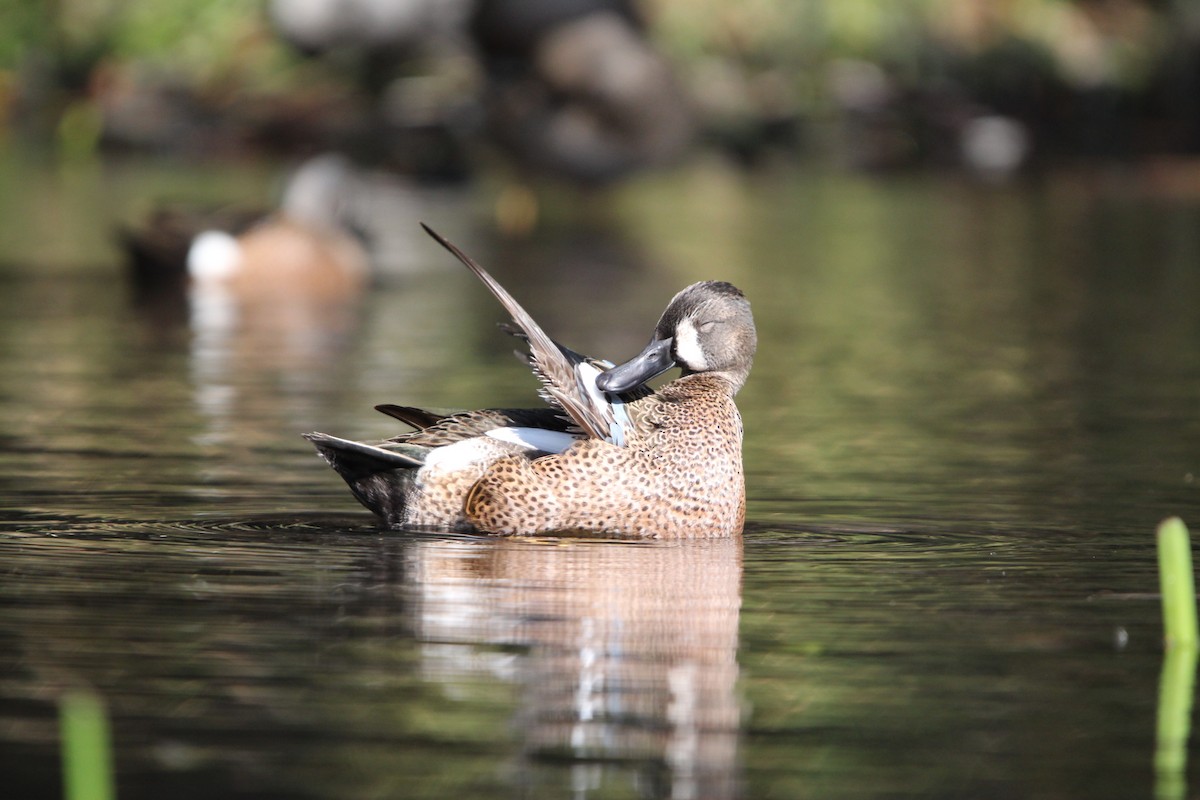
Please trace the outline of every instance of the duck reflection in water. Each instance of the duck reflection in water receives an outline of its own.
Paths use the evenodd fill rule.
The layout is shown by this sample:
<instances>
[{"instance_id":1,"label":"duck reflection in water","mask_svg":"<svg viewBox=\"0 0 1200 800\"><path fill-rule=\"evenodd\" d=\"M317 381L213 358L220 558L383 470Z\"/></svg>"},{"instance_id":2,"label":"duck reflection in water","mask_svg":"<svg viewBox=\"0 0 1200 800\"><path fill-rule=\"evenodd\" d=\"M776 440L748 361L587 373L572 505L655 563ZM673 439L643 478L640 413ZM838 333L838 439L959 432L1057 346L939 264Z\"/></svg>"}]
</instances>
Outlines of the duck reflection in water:
<instances>
[{"instance_id":1,"label":"duck reflection in water","mask_svg":"<svg viewBox=\"0 0 1200 800\"><path fill-rule=\"evenodd\" d=\"M417 540L409 551L418 602L413 613L423 654L423 668L430 679L455 684L488 674L520 685L517 724L522 743L521 780L528 783L569 782L574 789L598 790L617 781L635 780L640 787L657 786L651 795L676 798L725 798L737 795L737 754L740 711L735 692L743 546L740 537L653 543L582 540L548 542L516 540Z\"/></svg>"}]
</instances>

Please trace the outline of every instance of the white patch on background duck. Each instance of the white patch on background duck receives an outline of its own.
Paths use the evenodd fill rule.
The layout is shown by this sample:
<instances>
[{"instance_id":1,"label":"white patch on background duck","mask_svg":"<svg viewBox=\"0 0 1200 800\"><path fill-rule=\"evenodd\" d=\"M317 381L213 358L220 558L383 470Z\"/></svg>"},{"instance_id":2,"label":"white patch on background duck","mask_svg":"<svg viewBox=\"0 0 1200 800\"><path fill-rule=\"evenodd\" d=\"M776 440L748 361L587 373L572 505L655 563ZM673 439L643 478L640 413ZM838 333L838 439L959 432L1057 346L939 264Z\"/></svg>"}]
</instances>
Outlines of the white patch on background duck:
<instances>
[{"instance_id":1,"label":"white patch on background duck","mask_svg":"<svg viewBox=\"0 0 1200 800\"><path fill-rule=\"evenodd\" d=\"M693 322L689 319L684 319L678 325L674 334L675 346L675 353L678 361L685 365L693 372L705 371L708 367L707 360L699 341L699 334Z\"/></svg>"},{"instance_id":2,"label":"white patch on background duck","mask_svg":"<svg viewBox=\"0 0 1200 800\"><path fill-rule=\"evenodd\" d=\"M187 264L189 275L198 282L217 281L227 280L239 271L242 265L241 247L236 238L224 231L208 230L197 235L188 251Z\"/></svg>"}]
</instances>

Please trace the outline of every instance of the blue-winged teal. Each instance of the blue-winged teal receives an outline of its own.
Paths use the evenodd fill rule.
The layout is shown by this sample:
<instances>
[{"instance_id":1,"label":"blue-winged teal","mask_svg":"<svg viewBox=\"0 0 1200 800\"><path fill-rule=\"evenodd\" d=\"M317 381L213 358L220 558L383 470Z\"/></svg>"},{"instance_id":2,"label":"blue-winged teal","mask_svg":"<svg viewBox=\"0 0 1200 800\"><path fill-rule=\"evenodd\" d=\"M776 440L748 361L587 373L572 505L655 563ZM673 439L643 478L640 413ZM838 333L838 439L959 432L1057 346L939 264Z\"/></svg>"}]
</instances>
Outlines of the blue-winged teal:
<instances>
[{"instance_id":1,"label":"blue-winged teal","mask_svg":"<svg viewBox=\"0 0 1200 800\"><path fill-rule=\"evenodd\" d=\"M482 280L512 316L516 334L529 344L531 367L542 383L541 396L553 407L534 409L490 409L441 415L409 407L385 405L376 408L414 427L414 431L377 444L358 443L315 432L305 435L346 482L359 500L392 528L424 527L503 534L531 534L572 531L656 537L728 536L742 531L745 505L741 418L732 398L747 379L756 347L756 334L748 300L737 288L725 282L707 281L687 286L670 301L643 353L616 367L584 357L554 342L490 275L443 237L425 228ZM652 392L643 383L677 365L683 375Z\"/></svg>"},{"instance_id":2,"label":"blue-winged teal","mask_svg":"<svg viewBox=\"0 0 1200 800\"><path fill-rule=\"evenodd\" d=\"M244 209L196 209L179 206L158 207L138 228L123 228L117 233L128 254L133 283L144 298L192 290L214 290L237 300L258 300L279 305L293 298L344 298L357 296L371 279L371 263L366 248L346 219L344 209L360 183L349 162L337 155L321 155L302 164L289 179L278 209L272 212Z\"/></svg>"}]
</instances>

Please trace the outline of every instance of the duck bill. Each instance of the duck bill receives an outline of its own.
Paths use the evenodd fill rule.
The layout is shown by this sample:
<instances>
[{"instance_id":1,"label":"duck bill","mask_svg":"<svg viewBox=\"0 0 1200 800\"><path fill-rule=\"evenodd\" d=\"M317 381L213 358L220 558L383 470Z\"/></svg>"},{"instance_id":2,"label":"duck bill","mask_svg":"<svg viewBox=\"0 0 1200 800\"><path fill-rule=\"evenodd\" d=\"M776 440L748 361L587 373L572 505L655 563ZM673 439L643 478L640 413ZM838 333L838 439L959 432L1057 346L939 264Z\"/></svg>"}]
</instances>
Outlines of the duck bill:
<instances>
[{"instance_id":1,"label":"duck bill","mask_svg":"<svg viewBox=\"0 0 1200 800\"><path fill-rule=\"evenodd\" d=\"M618 394L630 391L677 365L672 354L672 338L653 340L641 353L630 360L599 375L596 380L596 386L606 393Z\"/></svg>"}]
</instances>

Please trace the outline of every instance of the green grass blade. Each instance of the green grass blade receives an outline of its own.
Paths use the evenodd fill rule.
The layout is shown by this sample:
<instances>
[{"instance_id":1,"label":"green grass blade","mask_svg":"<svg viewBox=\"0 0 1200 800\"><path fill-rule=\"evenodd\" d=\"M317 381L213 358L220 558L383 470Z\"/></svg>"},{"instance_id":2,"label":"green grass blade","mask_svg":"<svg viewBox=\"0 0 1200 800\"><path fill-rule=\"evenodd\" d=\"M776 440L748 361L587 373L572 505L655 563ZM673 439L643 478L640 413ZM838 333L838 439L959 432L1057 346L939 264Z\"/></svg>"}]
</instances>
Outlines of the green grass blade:
<instances>
[{"instance_id":1,"label":"green grass blade","mask_svg":"<svg viewBox=\"0 0 1200 800\"><path fill-rule=\"evenodd\" d=\"M1157 540L1166 650L1160 681L1155 754L1155 797L1159 800L1183 800L1187 795L1186 767L1197 660L1197 621L1195 587L1188 530L1180 518L1172 517L1158 525Z\"/></svg>"},{"instance_id":2,"label":"green grass blade","mask_svg":"<svg viewBox=\"0 0 1200 800\"><path fill-rule=\"evenodd\" d=\"M59 706L65 800L112 800L115 796L108 718L102 701L92 692L76 691L62 696Z\"/></svg>"},{"instance_id":3,"label":"green grass blade","mask_svg":"<svg viewBox=\"0 0 1200 800\"><path fill-rule=\"evenodd\" d=\"M1165 641L1168 647L1186 644L1195 646L1198 638L1195 588L1188 530L1181 519L1173 517L1162 522L1158 527L1157 538Z\"/></svg>"}]
</instances>

